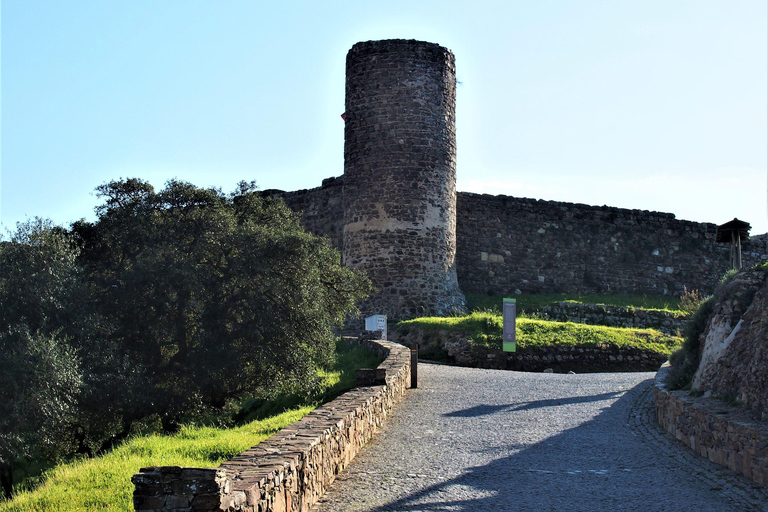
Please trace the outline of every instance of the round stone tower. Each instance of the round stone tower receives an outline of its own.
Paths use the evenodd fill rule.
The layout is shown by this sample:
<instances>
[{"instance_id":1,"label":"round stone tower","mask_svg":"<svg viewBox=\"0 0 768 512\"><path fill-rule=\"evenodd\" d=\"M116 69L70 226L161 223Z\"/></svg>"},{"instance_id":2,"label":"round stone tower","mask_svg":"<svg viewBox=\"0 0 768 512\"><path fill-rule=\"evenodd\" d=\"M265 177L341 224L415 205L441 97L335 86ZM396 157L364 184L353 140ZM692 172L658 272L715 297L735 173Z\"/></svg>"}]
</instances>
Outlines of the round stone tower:
<instances>
[{"instance_id":1,"label":"round stone tower","mask_svg":"<svg viewBox=\"0 0 768 512\"><path fill-rule=\"evenodd\" d=\"M360 307L364 315L385 314L392 319L403 319L426 315L440 315L465 308L465 300L458 286L456 271L456 229L455 66L453 53L437 44L411 40L384 40L357 43L347 54L346 83L343 256L345 265L365 271L379 291Z\"/></svg>"}]
</instances>

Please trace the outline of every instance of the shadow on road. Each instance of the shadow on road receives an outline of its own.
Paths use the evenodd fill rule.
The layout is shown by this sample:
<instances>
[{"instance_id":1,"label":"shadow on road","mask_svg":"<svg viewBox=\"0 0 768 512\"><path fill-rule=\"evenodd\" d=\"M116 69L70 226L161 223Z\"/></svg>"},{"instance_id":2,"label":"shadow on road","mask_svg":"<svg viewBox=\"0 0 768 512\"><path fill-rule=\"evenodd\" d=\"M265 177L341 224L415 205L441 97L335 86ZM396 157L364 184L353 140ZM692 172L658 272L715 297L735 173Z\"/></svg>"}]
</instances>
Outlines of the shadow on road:
<instances>
[{"instance_id":1,"label":"shadow on road","mask_svg":"<svg viewBox=\"0 0 768 512\"><path fill-rule=\"evenodd\" d=\"M501 406L483 405L450 413L443 416L468 418L496 414L503 414L528 409L611 399L623 395L585 423L534 444L499 451L498 457L487 464L469 468L460 476L438 482L397 500L370 510L375 511L444 511L461 512L533 510L540 511L638 511L695 510L699 512L723 512L735 510L733 502L693 477L683 467L658 462L666 457L657 444L647 442L628 426L628 420L634 406L645 397L651 383L649 378L627 391L606 393L594 396L535 401L522 404ZM759 510L755 508L736 508L740 510ZM434 479L439 479L439 475L430 475Z\"/></svg>"},{"instance_id":2,"label":"shadow on road","mask_svg":"<svg viewBox=\"0 0 768 512\"><path fill-rule=\"evenodd\" d=\"M526 402L519 404L495 405L480 405L465 409L445 414L442 416L449 417L459 417L464 418L477 417L504 412L520 411L546 407L550 407L575 404L601 401L613 398L625 392L623 391L612 392L589 396L581 396L542 400Z\"/></svg>"}]
</instances>

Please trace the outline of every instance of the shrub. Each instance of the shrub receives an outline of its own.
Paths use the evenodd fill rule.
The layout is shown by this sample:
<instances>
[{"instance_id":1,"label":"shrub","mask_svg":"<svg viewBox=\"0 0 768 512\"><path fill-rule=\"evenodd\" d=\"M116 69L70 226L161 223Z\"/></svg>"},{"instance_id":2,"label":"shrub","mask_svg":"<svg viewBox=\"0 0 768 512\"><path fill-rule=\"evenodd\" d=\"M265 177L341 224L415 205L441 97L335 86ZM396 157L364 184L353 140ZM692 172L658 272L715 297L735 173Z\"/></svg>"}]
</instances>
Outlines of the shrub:
<instances>
[{"instance_id":1,"label":"shrub","mask_svg":"<svg viewBox=\"0 0 768 512\"><path fill-rule=\"evenodd\" d=\"M684 340L682 347L670 356L670 362L671 368L666 379L666 385L671 389L681 389L689 387L700 361L700 339L714 310L716 300L724 295L724 288L734 274L729 271L725 275L714 295L702 300L685 325Z\"/></svg>"},{"instance_id":2,"label":"shrub","mask_svg":"<svg viewBox=\"0 0 768 512\"><path fill-rule=\"evenodd\" d=\"M720 284L723 285L727 283L733 279L739 272L739 270L735 269L729 269L729 270L725 272L723 276L721 277Z\"/></svg>"},{"instance_id":3,"label":"shrub","mask_svg":"<svg viewBox=\"0 0 768 512\"><path fill-rule=\"evenodd\" d=\"M28 458L44 454L52 458L69 449L71 440L66 428L71 422L82 381L81 365L63 330L77 323L77 268L75 262L77 252L65 232L48 221L38 218L18 225L9 242L0 242L0 480L6 497L11 494L15 479L34 465Z\"/></svg>"},{"instance_id":4,"label":"shrub","mask_svg":"<svg viewBox=\"0 0 768 512\"><path fill-rule=\"evenodd\" d=\"M688 314L693 314L698 308L701 303L706 298L697 290L689 290L684 285L684 291L680 298L679 309Z\"/></svg>"}]
</instances>

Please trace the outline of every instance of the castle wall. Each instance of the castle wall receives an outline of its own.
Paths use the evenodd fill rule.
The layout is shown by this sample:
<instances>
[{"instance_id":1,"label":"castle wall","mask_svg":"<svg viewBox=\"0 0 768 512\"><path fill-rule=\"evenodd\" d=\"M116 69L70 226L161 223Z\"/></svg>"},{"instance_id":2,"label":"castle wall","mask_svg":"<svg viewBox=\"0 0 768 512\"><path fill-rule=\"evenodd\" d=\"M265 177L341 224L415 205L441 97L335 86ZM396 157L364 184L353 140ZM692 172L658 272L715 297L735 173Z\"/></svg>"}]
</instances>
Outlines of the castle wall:
<instances>
[{"instance_id":1,"label":"castle wall","mask_svg":"<svg viewBox=\"0 0 768 512\"><path fill-rule=\"evenodd\" d=\"M457 266L459 285L464 292L485 293L513 293L518 289L524 292L609 291L625 293L681 295L683 286L709 293L729 266L729 246L714 243L715 224L677 220L673 214L502 196L493 196L459 192L457 215ZM310 232L320 235L327 234L336 248L341 249L341 232L343 224L342 187L343 178L332 178L316 189L283 194L287 204L294 210L305 210L301 221ZM768 258L768 236L753 236L743 247L745 268Z\"/></svg>"},{"instance_id":2,"label":"castle wall","mask_svg":"<svg viewBox=\"0 0 768 512\"><path fill-rule=\"evenodd\" d=\"M710 293L729 266L728 246L714 243L716 224L677 220L673 214L502 196L459 193L457 219L459 281L464 292L487 293L580 291L586 292L607 291L641 294L669 294L680 296L684 287ZM764 239L744 244L744 266L751 266L766 258L768 253Z\"/></svg>"},{"instance_id":3,"label":"castle wall","mask_svg":"<svg viewBox=\"0 0 768 512\"><path fill-rule=\"evenodd\" d=\"M324 179L321 187L288 192L273 189L263 191L262 195L269 197L282 197L289 208L297 212L301 212L301 223L306 230L317 236L327 236L333 246L341 252L342 246L343 225L344 213L342 192L343 186L343 178L332 178Z\"/></svg>"}]
</instances>

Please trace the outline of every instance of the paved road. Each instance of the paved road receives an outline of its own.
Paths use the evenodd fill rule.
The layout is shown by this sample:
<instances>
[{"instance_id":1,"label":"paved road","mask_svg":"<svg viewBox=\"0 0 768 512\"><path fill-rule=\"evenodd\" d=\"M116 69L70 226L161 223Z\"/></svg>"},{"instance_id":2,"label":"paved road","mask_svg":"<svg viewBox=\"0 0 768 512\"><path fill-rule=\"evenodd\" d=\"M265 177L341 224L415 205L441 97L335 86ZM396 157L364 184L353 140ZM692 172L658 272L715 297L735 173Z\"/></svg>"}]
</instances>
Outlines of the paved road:
<instances>
[{"instance_id":1,"label":"paved road","mask_svg":"<svg viewBox=\"0 0 768 512\"><path fill-rule=\"evenodd\" d=\"M562 375L472 369L419 364L419 389L410 391L383 428L314 508L313 512L382 511L666 511L768 511L768 491L691 452L661 432L652 421L652 373L629 373Z\"/></svg>"}]
</instances>

